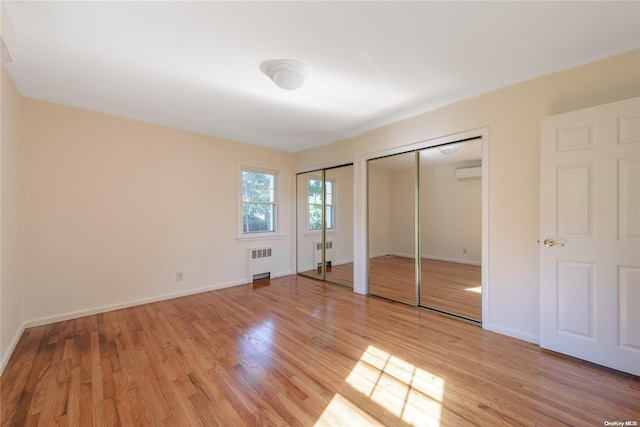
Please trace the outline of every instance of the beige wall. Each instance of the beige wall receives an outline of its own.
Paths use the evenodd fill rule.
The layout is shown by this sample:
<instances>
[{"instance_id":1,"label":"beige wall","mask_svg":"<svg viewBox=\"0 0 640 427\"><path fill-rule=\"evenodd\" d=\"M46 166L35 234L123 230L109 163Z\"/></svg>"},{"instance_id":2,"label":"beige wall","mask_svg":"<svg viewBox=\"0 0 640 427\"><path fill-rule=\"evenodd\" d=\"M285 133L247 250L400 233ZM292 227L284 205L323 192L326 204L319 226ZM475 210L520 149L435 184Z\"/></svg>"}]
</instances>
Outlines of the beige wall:
<instances>
[{"instance_id":1,"label":"beige wall","mask_svg":"<svg viewBox=\"0 0 640 427\"><path fill-rule=\"evenodd\" d=\"M365 188L362 158L370 156L374 153L474 129L489 127L490 136L489 159L489 295L490 299L489 316L482 317L486 328L535 342L538 338L538 262L539 190L539 130L541 117L634 97L640 95L640 49L603 60L504 88L396 123L347 140L297 153L295 167L299 169L341 161L356 161L356 192ZM362 208L356 208L359 222L367 219ZM362 227L357 231L359 239L367 239ZM355 262L364 262L361 251Z\"/></svg>"},{"instance_id":2,"label":"beige wall","mask_svg":"<svg viewBox=\"0 0 640 427\"><path fill-rule=\"evenodd\" d=\"M242 283L247 279L247 249L251 247L274 246L274 275L291 273L291 200L292 188L291 155L284 153L192 134L167 128L26 99L24 136L21 142L24 146L25 170L23 187L25 194L25 281L30 292L25 308L25 319L38 322L96 309ZM280 211L278 215L281 239L258 241L237 241L238 205L238 161L280 169ZM176 272L184 272L184 281L176 282Z\"/></svg>"},{"instance_id":3,"label":"beige wall","mask_svg":"<svg viewBox=\"0 0 640 427\"><path fill-rule=\"evenodd\" d=\"M391 182L390 186L391 190L390 201L391 207L390 218L391 226L390 230L391 240L391 254L410 257L414 257L415 251L415 201L416 197L415 192L415 169L412 167L407 169L396 171L391 174ZM376 197L371 193L369 197Z\"/></svg>"},{"instance_id":4,"label":"beige wall","mask_svg":"<svg viewBox=\"0 0 640 427\"><path fill-rule=\"evenodd\" d=\"M0 137L1 147L1 248L0 281L0 368L4 368L10 353L14 347L22 331L24 319L23 308L23 283L20 276L20 266L21 260L18 255L21 243L20 234L21 207L19 145L19 116L21 109L21 98L10 77L2 67L1 88L1 133Z\"/></svg>"},{"instance_id":5,"label":"beige wall","mask_svg":"<svg viewBox=\"0 0 640 427\"><path fill-rule=\"evenodd\" d=\"M29 99L23 99L20 121L23 125L20 138L21 181L16 186L23 205L21 220L21 271L24 312L22 317L27 326L117 307L246 282L248 271L248 247L274 246L274 275L291 274L292 246L292 155L275 151ZM280 169L280 238L256 241L238 240L238 162ZM176 281L176 272L184 272L184 281Z\"/></svg>"},{"instance_id":6,"label":"beige wall","mask_svg":"<svg viewBox=\"0 0 640 427\"><path fill-rule=\"evenodd\" d=\"M369 173L369 192L375 191L375 195L369 197L370 202L368 218L369 222L369 229L374 231L369 234L369 242L368 252L370 257L375 257L387 255L393 253L392 244L391 223L392 219L391 186L391 172L384 170L371 169Z\"/></svg>"},{"instance_id":7,"label":"beige wall","mask_svg":"<svg viewBox=\"0 0 640 427\"><path fill-rule=\"evenodd\" d=\"M421 257L467 263L479 265L481 261L482 209L482 191L480 179L460 180L456 178L456 164L444 164L435 166L429 165L421 166L420 175L420 215ZM467 250L465 254L463 249Z\"/></svg>"}]
</instances>

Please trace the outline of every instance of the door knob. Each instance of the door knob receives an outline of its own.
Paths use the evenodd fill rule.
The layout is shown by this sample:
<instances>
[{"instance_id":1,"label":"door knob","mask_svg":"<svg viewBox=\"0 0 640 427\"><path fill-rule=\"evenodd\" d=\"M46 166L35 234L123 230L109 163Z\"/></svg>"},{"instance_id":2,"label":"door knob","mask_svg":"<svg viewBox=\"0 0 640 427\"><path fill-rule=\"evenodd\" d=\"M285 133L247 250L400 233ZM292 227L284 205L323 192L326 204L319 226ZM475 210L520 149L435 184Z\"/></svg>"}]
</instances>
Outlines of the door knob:
<instances>
[{"instance_id":1,"label":"door knob","mask_svg":"<svg viewBox=\"0 0 640 427\"><path fill-rule=\"evenodd\" d=\"M564 243L560 242L556 242L555 240L551 238L548 238L543 241L543 244L548 247L556 246L564 246Z\"/></svg>"}]
</instances>

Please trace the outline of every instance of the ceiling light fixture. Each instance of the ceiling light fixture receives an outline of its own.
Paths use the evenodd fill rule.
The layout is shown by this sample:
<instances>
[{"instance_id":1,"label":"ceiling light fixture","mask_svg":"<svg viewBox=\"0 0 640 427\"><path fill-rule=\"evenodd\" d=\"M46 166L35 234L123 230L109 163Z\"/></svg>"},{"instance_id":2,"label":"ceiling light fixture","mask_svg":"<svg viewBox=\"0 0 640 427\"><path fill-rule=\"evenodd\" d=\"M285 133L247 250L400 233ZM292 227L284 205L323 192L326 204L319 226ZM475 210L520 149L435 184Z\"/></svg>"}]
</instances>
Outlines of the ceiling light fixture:
<instances>
[{"instance_id":1,"label":"ceiling light fixture","mask_svg":"<svg viewBox=\"0 0 640 427\"><path fill-rule=\"evenodd\" d=\"M438 148L441 153L445 155L451 155L455 153L459 150L459 145L455 144L451 144L453 145L449 145L438 147Z\"/></svg>"},{"instance_id":2,"label":"ceiling light fixture","mask_svg":"<svg viewBox=\"0 0 640 427\"><path fill-rule=\"evenodd\" d=\"M285 90L295 90L301 87L305 82L309 75L309 68L304 64L298 61L289 59L278 59L265 62L261 66L262 71L279 87Z\"/></svg>"}]
</instances>

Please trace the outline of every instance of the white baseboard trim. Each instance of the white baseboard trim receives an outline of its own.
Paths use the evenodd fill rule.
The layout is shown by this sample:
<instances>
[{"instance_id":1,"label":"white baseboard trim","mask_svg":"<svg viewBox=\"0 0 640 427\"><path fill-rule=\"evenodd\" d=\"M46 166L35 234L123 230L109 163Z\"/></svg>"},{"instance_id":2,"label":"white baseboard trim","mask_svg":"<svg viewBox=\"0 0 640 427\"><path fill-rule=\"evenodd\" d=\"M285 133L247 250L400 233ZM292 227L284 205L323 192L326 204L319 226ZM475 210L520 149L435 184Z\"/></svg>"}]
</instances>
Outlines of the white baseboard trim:
<instances>
[{"instance_id":1,"label":"white baseboard trim","mask_svg":"<svg viewBox=\"0 0 640 427\"><path fill-rule=\"evenodd\" d=\"M414 254L408 254L392 252L382 256L392 256L406 258L411 258L411 259L415 258Z\"/></svg>"},{"instance_id":2,"label":"white baseboard trim","mask_svg":"<svg viewBox=\"0 0 640 427\"><path fill-rule=\"evenodd\" d=\"M428 259L440 261L450 262L469 265L481 266L481 262L460 259L441 257L436 256L422 255L421 259ZM378 255L372 256L372 258L376 257L393 256L397 257L413 259L414 255L413 254L397 253L386 253Z\"/></svg>"},{"instance_id":3,"label":"white baseboard trim","mask_svg":"<svg viewBox=\"0 0 640 427\"><path fill-rule=\"evenodd\" d=\"M534 344L539 345L539 336L538 336L498 325L491 324L487 324L483 323L482 325L483 329L494 332L514 338L529 342Z\"/></svg>"},{"instance_id":4,"label":"white baseboard trim","mask_svg":"<svg viewBox=\"0 0 640 427\"><path fill-rule=\"evenodd\" d=\"M302 272L314 270L314 266L313 265L309 265L309 266L300 267L300 271L302 271Z\"/></svg>"},{"instance_id":5,"label":"white baseboard trim","mask_svg":"<svg viewBox=\"0 0 640 427\"><path fill-rule=\"evenodd\" d=\"M289 270L289 271L274 273L272 276L272 278L275 278L287 276L296 274Z\"/></svg>"},{"instance_id":6,"label":"white baseboard trim","mask_svg":"<svg viewBox=\"0 0 640 427\"><path fill-rule=\"evenodd\" d=\"M0 362L0 375L3 373L6 366L17 345L18 342L27 326L23 323L22 325L16 333L6 349L4 353Z\"/></svg>"},{"instance_id":7,"label":"white baseboard trim","mask_svg":"<svg viewBox=\"0 0 640 427\"><path fill-rule=\"evenodd\" d=\"M44 317L28 321L24 324L26 328L44 325L61 321L68 320L90 315L102 313L119 309L150 303L206 292L225 288L239 285L246 284L247 280L240 280L231 282L219 284L173 293L166 294L119 303L96 307L89 309L65 313L57 315Z\"/></svg>"},{"instance_id":8,"label":"white baseboard trim","mask_svg":"<svg viewBox=\"0 0 640 427\"><path fill-rule=\"evenodd\" d=\"M205 287L187 290L185 291L166 294L119 303L108 305L51 316L36 319L25 322L23 329L73 319L85 316L102 313L119 309L181 297L225 288L250 283L245 280L240 280L232 282L217 284ZM289 271L275 273L272 278L280 277L293 274Z\"/></svg>"},{"instance_id":9,"label":"white baseboard trim","mask_svg":"<svg viewBox=\"0 0 640 427\"><path fill-rule=\"evenodd\" d=\"M421 259L428 259L432 260L449 262L461 264L477 266L481 266L481 262L466 260L451 258L432 256L427 256L423 255Z\"/></svg>"}]
</instances>

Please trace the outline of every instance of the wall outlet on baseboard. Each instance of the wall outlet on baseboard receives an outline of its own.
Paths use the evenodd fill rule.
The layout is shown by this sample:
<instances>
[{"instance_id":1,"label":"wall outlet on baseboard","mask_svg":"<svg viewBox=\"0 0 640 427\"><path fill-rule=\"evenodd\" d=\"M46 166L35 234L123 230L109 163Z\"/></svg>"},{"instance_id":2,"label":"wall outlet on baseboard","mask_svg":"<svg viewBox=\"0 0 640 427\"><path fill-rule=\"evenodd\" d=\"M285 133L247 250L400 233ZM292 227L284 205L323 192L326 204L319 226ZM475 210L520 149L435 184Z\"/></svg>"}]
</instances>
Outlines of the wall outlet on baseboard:
<instances>
[{"instance_id":1,"label":"wall outlet on baseboard","mask_svg":"<svg viewBox=\"0 0 640 427\"><path fill-rule=\"evenodd\" d=\"M182 281L183 279L183 272L177 272L176 275L176 281Z\"/></svg>"}]
</instances>

